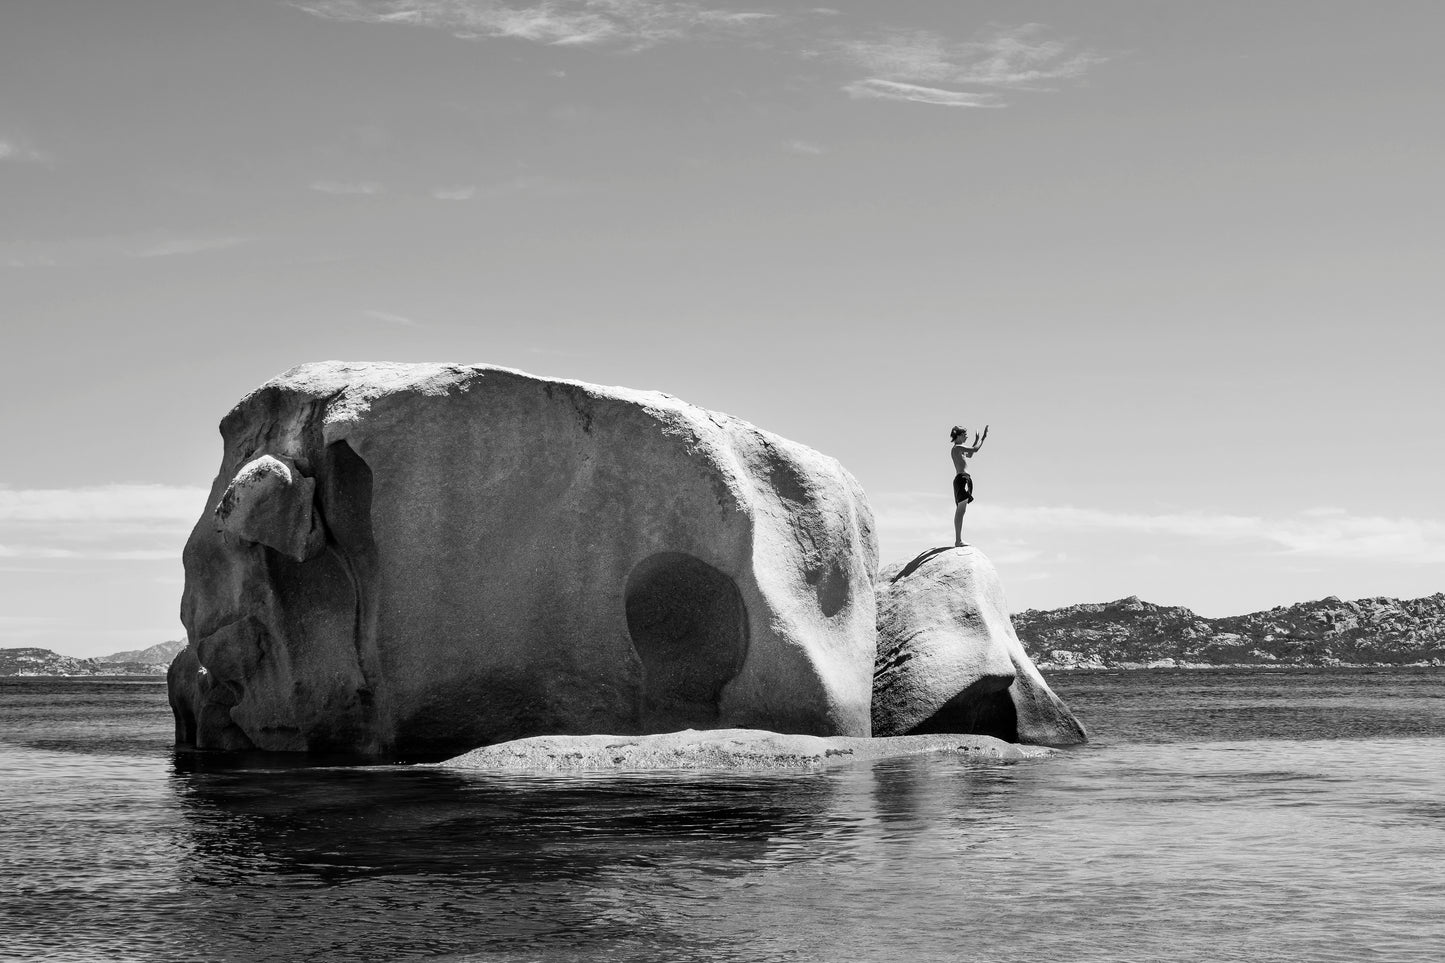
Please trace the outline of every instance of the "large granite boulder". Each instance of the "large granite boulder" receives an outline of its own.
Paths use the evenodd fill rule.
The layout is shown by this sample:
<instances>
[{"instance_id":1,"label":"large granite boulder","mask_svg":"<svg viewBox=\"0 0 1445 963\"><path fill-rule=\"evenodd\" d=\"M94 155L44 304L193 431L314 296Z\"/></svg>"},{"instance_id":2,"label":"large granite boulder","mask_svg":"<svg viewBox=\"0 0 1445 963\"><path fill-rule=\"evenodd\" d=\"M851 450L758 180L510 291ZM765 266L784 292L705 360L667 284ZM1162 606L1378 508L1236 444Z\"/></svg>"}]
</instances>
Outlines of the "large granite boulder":
<instances>
[{"instance_id":1,"label":"large granite boulder","mask_svg":"<svg viewBox=\"0 0 1445 963\"><path fill-rule=\"evenodd\" d=\"M1026 654L1013 629L999 578L991 562L976 547L931 550L904 564L892 565L880 573L877 589L878 644L872 711L874 736L934 733L969 733L989 735L1011 742L1057 746L1086 742L1086 732L1064 703L1052 692Z\"/></svg>"},{"instance_id":2,"label":"large granite boulder","mask_svg":"<svg viewBox=\"0 0 1445 963\"><path fill-rule=\"evenodd\" d=\"M645 733L694 728L752 727L816 735L868 736L875 627L876 542L870 509L858 484L836 461L729 416L708 412L664 394L546 379L489 366L328 363L300 365L247 396L221 422L224 453L207 508L186 545L182 617L191 643L170 669L170 692L180 744L204 747L423 756L540 734Z\"/></svg>"}]
</instances>

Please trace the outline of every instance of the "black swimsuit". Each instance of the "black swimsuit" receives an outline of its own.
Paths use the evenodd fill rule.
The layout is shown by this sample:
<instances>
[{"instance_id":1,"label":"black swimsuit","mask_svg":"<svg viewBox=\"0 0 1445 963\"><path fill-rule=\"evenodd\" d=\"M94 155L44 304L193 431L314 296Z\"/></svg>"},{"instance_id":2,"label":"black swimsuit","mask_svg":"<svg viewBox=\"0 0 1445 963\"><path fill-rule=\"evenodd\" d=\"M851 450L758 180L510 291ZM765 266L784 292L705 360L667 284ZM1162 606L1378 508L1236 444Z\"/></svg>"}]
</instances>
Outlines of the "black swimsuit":
<instances>
[{"instance_id":1,"label":"black swimsuit","mask_svg":"<svg viewBox=\"0 0 1445 963\"><path fill-rule=\"evenodd\" d=\"M974 501L973 490L973 480L967 472L957 473L953 481L953 487L956 504Z\"/></svg>"}]
</instances>

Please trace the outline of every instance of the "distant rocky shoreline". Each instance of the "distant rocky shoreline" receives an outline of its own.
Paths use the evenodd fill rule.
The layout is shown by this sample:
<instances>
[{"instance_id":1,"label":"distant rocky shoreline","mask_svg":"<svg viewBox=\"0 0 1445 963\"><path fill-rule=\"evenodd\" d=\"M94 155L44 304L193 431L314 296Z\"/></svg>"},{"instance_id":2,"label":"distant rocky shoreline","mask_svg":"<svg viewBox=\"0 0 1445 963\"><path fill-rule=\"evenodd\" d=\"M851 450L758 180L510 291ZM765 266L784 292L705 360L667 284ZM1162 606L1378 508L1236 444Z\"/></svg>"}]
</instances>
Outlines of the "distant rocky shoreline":
<instances>
[{"instance_id":1,"label":"distant rocky shoreline","mask_svg":"<svg viewBox=\"0 0 1445 963\"><path fill-rule=\"evenodd\" d=\"M1012 615L1013 626L1029 657L1042 670L1182 668L1211 669L1445 667L1445 592L1418 599L1405 600L1383 597L1346 601L1334 597L1243 615L1209 620L1183 607L1157 605L1132 597L1106 603L1083 604L1048 610L1027 610ZM0 649L0 677L75 677L164 676L173 657L185 647L184 639L94 658L77 658L34 647Z\"/></svg>"},{"instance_id":2,"label":"distant rocky shoreline","mask_svg":"<svg viewBox=\"0 0 1445 963\"><path fill-rule=\"evenodd\" d=\"M184 639L164 642L139 650L129 650L92 658L82 658L62 655L51 650L36 647L0 648L0 677L78 677L165 676L170 662L186 645Z\"/></svg>"},{"instance_id":3,"label":"distant rocky shoreline","mask_svg":"<svg viewBox=\"0 0 1445 963\"><path fill-rule=\"evenodd\" d=\"M1351 663L1341 662L1319 663L1190 663L1167 658L1149 662L1125 662L1109 663L1090 661L1075 663L1040 663L1038 667L1052 672L1131 671L1162 669L1197 670L1213 670L1230 669L1272 671L1322 669L1436 668L1445 667L1445 663L1439 660L1403 663Z\"/></svg>"},{"instance_id":4,"label":"distant rocky shoreline","mask_svg":"<svg viewBox=\"0 0 1445 963\"><path fill-rule=\"evenodd\" d=\"M1132 597L1107 603L1075 605L1053 610L1027 610L1013 615L1014 627L1029 656L1042 669L1389 667L1445 666L1445 592L1418 599L1402 600L1382 597L1345 601L1333 596L1241 616L1207 619L1183 607L1157 605Z\"/></svg>"}]
</instances>

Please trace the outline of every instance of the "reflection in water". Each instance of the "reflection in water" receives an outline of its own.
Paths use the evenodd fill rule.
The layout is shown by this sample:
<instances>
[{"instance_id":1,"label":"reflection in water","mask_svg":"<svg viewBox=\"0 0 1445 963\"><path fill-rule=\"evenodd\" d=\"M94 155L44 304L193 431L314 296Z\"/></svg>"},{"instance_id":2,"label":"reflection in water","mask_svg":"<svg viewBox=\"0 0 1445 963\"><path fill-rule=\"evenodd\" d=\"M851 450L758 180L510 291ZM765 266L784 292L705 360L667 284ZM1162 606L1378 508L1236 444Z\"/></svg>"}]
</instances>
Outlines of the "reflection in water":
<instances>
[{"instance_id":1,"label":"reflection in water","mask_svg":"<svg viewBox=\"0 0 1445 963\"><path fill-rule=\"evenodd\" d=\"M255 757L232 767L179 755L171 783L190 843L180 870L182 887L209 895L189 908L188 922L224 947L269 947L302 916L308 945L292 944L293 958L318 958L360 944L383 956L510 950L584 956L622 952L634 958L765 958L782 947L827 955L834 929L867 942L894 925L904 905L932 920L915 952L924 954L973 911L960 897L1017 833L1021 773L1050 761L979 766L921 756L817 774L668 774L532 776L461 773L407 767L285 768ZM792 933L787 920L800 914L828 919L828 925ZM327 933L338 941L310 944Z\"/></svg>"},{"instance_id":2,"label":"reflection in water","mask_svg":"<svg viewBox=\"0 0 1445 963\"><path fill-rule=\"evenodd\" d=\"M978 767L940 756L895 759L817 774L656 774L592 777L461 774L417 767L361 767L273 757L173 753L163 690L86 683L0 686L0 958L68 960L851 960L1115 961L1436 959L1445 935L1439 904L1439 863L1445 859L1445 673L1419 672L1238 675L1209 673L1075 674L1057 685L1101 739L1053 759Z\"/></svg>"},{"instance_id":3,"label":"reflection in water","mask_svg":"<svg viewBox=\"0 0 1445 963\"><path fill-rule=\"evenodd\" d=\"M180 756L171 783L193 845L181 871L184 885L225 891L226 897L191 907L190 920L205 932L263 946L286 928L300 907L310 932L338 932L399 952L458 952L484 945L490 948L621 944L671 954L697 943L689 916L708 913L706 891L746 885L752 877L811 858L839 859L847 850L847 823L867 818L858 812L843 818L835 781L809 774L743 777L696 774L655 774L603 777L498 776L401 767L315 769L200 766ZM236 899L252 886L259 886L238 917ZM638 899L639 880L651 898ZM291 891L284 900L275 898L277 888Z\"/></svg>"},{"instance_id":4,"label":"reflection in water","mask_svg":"<svg viewBox=\"0 0 1445 963\"><path fill-rule=\"evenodd\" d=\"M439 873L481 878L548 875L557 852L566 850L568 875L607 867L618 860L630 861L665 839L665 851L678 856L695 841L721 847L739 865L763 859L769 839L804 833L828 809L829 783L810 776L729 777L724 783L706 775L658 774L604 777L494 776L409 767L224 769L186 772L178 766L171 784L199 849L216 860L265 858L274 871L294 875L298 882L338 883L354 877Z\"/></svg>"}]
</instances>

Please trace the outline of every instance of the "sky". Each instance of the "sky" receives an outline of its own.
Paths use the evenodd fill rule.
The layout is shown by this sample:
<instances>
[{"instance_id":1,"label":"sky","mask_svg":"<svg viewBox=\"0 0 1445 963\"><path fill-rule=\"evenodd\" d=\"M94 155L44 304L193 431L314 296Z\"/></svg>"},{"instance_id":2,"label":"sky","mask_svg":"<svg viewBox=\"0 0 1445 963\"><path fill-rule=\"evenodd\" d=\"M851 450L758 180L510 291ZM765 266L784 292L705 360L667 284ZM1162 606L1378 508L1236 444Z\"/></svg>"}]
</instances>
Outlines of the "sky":
<instances>
[{"instance_id":1,"label":"sky","mask_svg":"<svg viewBox=\"0 0 1445 963\"><path fill-rule=\"evenodd\" d=\"M89 656L180 637L181 548L221 459L217 422L244 394L297 362L330 359L490 363L550 376L658 390L737 416L838 458L870 493L886 563L952 542L948 428L991 426L964 535L996 562L1013 610L1137 596L1219 617L1330 595L1417 597L1445 590L1441 360L1445 355L1445 125L1439 123L1445 3L1318 0L954 0L810 3L636 0L126 0L5 0L0 22L0 643Z\"/></svg>"}]
</instances>

